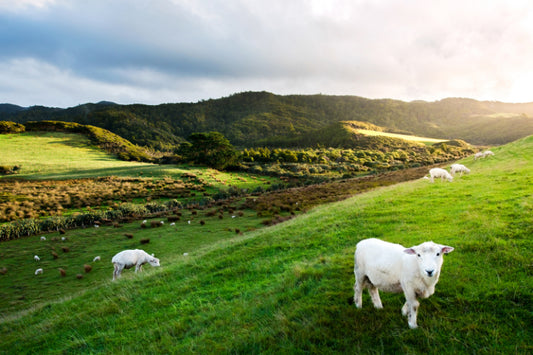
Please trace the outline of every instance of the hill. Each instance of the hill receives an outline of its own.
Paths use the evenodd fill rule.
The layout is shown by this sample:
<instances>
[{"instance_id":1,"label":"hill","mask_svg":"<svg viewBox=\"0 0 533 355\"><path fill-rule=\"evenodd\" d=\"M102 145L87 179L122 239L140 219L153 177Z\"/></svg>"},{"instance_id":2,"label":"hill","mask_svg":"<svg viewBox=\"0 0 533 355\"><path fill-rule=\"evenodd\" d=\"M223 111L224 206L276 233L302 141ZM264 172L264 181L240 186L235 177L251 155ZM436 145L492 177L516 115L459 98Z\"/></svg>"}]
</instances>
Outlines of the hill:
<instances>
[{"instance_id":1,"label":"hill","mask_svg":"<svg viewBox=\"0 0 533 355\"><path fill-rule=\"evenodd\" d=\"M533 103L515 104L457 98L451 98L433 102L414 101L408 102L386 99L375 100L352 96L300 95L281 96L266 92L245 92L222 98L190 103L152 105L121 105L105 102L86 104L66 109L52 108L38 106L17 110L0 104L0 119L23 123L30 121L49 120L70 121L104 128L138 145L151 147L160 150L171 150L174 145L185 141L193 132L219 131L234 145L243 147L274 146L286 147L295 146L316 146L317 141L326 142L328 146L336 147L336 141L329 141L321 136L324 131L343 121L358 121L371 123L383 127L390 133L408 134L443 139L461 139L476 145L499 145L533 134Z\"/></svg>"},{"instance_id":2,"label":"hill","mask_svg":"<svg viewBox=\"0 0 533 355\"><path fill-rule=\"evenodd\" d=\"M170 250L162 238L180 238L181 233L150 232L154 240L162 239L156 252L161 258L161 268L148 270L142 275L130 274L119 281L99 283L85 292L65 296L23 312L5 315L0 319L1 353L123 353L414 353L531 353L531 311L533 282L531 264L533 245L531 238L533 136L493 149L496 156L480 160L466 159L461 162L471 168L471 174L456 178L452 183L430 183L424 179L377 189L337 203L324 205L287 222L202 246L197 244L186 257L181 249ZM456 250L447 257L435 295L421 302L418 330L410 330L400 312L403 301L402 295L382 294L384 310L373 310L365 293L364 309L358 310L347 302L353 295L353 251L358 240L376 237L410 246L429 240L453 246ZM119 235L110 228L101 237L110 243ZM95 232L91 242L98 243Z\"/></svg>"}]
</instances>

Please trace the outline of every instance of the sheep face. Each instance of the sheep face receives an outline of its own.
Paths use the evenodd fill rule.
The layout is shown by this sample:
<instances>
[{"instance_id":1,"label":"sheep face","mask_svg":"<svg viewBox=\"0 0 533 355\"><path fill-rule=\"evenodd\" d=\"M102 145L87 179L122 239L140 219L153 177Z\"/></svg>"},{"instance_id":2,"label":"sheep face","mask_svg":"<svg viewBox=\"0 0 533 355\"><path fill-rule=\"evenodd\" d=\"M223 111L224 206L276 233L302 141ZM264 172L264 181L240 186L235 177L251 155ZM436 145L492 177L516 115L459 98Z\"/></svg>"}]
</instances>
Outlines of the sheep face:
<instances>
[{"instance_id":1,"label":"sheep face","mask_svg":"<svg viewBox=\"0 0 533 355\"><path fill-rule=\"evenodd\" d=\"M149 264L155 267L159 267L160 265L159 259L154 257L151 257L148 261Z\"/></svg>"},{"instance_id":2,"label":"sheep face","mask_svg":"<svg viewBox=\"0 0 533 355\"><path fill-rule=\"evenodd\" d=\"M454 247L440 245L430 242L426 242L417 246L403 250L405 253L411 255L415 256L420 274L425 278L433 278L438 279L443 262L443 254L447 254L454 250Z\"/></svg>"}]
</instances>

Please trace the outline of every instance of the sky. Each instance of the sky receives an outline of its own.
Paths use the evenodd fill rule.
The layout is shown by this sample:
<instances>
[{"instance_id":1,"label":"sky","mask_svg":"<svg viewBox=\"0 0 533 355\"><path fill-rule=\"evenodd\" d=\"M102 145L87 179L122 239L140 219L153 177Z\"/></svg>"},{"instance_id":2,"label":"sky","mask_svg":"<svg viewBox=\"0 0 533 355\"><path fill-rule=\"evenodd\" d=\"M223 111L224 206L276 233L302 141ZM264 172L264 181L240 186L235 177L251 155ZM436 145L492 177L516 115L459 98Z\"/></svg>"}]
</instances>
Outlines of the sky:
<instances>
[{"instance_id":1,"label":"sky","mask_svg":"<svg viewBox=\"0 0 533 355\"><path fill-rule=\"evenodd\" d=\"M435 101L449 97L460 97L508 102L533 102L533 1L525 0L89 0L0 0L0 102L23 106L40 105L58 107L70 107L89 102L110 101L122 104L140 103L147 104L190 102L219 98L246 91L268 91L279 95L300 94L350 95L374 98Z\"/></svg>"}]
</instances>

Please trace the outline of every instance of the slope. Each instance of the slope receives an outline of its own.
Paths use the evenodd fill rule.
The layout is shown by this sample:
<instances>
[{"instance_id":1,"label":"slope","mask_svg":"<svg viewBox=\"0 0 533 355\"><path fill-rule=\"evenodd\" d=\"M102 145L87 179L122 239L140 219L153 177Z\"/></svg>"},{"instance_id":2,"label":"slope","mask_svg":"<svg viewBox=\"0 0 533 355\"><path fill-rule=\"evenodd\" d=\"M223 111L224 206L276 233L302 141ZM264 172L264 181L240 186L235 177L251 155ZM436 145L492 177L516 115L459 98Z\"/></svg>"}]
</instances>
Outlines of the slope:
<instances>
[{"instance_id":1,"label":"slope","mask_svg":"<svg viewBox=\"0 0 533 355\"><path fill-rule=\"evenodd\" d=\"M177 253L163 261L160 269L129 277L57 303L51 303L21 314L9 315L0 322L2 337L0 351L11 353L75 352L80 353L339 353L527 353L532 351L531 307L533 282L531 264L533 256L532 229L533 191L532 176L533 136L493 150L496 157L475 161L470 157L462 162L472 169L471 174L456 178L453 183L431 183L421 180L378 189L341 202L318 207L307 214L282 224L233 238L193 252L187 258ZM435 295L421 302L418 330L410 330L400 312L403 299L401 295L382 294L384 310L372 310L366 293L363 310L357 310L346 301L353 296L353 253L356 242L367 237L379 237L392 242L413 245L425 240L433 240L457 248L446 259Z\"/></svg>"},{"instance_id":2,"label":"slope","mask_svg":"<svg viewBox=\"0 0 533 355\"><path fill-rule=\"evenodd\" d=\"M409 102L386 99L374 100L353 96L297 95L282 96L266 92L244 92L227 97L191 103L162 104L154 106L146 105L87 104L67 109L33 107L21 110L6 107L4 113L0 107L0 120L9 120L21 123L34 120L52 120L71 121L105 128L136 144L162 150L171 150L172 145L182 142L193 132L220 131L235 145L245 147L260 146L292 146L306 138L306 143L315 147L324 128L341 121L363 121L387 128L390 132L448 139L461 139L473 144L484 145L504 144L533 133L533 103L513 104L453 98L432 102L415 101ZM315 137L316 141L309 143L307 137Z\"/></svg>"}]
</instances>

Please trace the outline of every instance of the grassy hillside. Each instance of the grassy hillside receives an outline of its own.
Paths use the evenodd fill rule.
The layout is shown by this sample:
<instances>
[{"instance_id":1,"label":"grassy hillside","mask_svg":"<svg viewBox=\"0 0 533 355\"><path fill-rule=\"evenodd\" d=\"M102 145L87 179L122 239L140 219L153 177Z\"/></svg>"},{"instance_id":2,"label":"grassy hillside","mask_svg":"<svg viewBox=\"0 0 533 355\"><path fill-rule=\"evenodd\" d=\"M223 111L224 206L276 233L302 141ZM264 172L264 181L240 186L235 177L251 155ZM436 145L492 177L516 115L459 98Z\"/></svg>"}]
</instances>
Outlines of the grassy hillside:
<instances>
[{"instance_id":1,"label":"grassy hillside","mask_svg":"<svg viewBox=\"0 0 533 355\"><path fill-rule=\"evenodd\" d=\"M98 175L102 176L111 175L120 175L121 170L131 171L132 168L140 170L154 165L145 163L120 161L116 157L97 148L92 144L88 137L80 134L59 132L27 132L19 134L6 134L0 135L0 149L2 153L0 157L0 165L12 166L17 164L21 168L16 177L47 179L88 177Z\"/></svg>"},{"instance_id":2,"label":"grassy hillside","mask_svg":"<svg viewBox=\"0 0 533 355\"><path fill-rule=\"evenodd\" d=\"M322 137L323 131L342 121L361 121L387 128L389 132L447 139L462 139L472 144L483 145L505 144L533 133L533 103L512 104L455 98L431 102L416 101L408 102L387 99L375 100L352 96L302 95L281 96L265 92L245 92L223 98L191 103L164 104L155 106L145 105L87 104L67 109L38 107L16 110L8 106L4 112L0 106L0 120L8 120L20 123L38 120L50 120L69 121L105 128L138 145L151 147L160 150L171 150L174 145L184 141L194 132L218 131L228 138L233 145L244 147L264 146L275 147L286 147L305 142L307 147L314 147L317 143L334 148L339 140Z\"/></svg>"},{"instance_id":3,"label":"grassy hillside","mask_svg":"<svg viewBox=\"0 0 533 355\"><path fill-rule=\"evenodd\" d=\"M0 352L15 353L221 353L489 353L532 353L532 317L531 311L533 282L532 267L533 163L533 136L494 150L496 156L476 161L469 158L463 161L473 172L448 183L419 180L379 189L336 203L321 206L304 215L275 226L215 241L188 245L187 231L181 228L172 238L184 238L182 248L175 242L165 243L165 235L156 228L150 236L161 241L146 249L161 256L162 268L149 268L141 276L129 273L119 282L106 281L79 293L66 293L63 300L52 299L24 312L4 313L0 321ZM400 312L403 295L382 294L383 310L374 310L365 292L362 311L347 302L353 295L353 251L358 240L377 237L411 246L427 240L455 246L455 251L446 257L436 294L420 303L419 329L410 330ZM69 236L80 245L98 243L98 238L113 238L112 229ZM59 274L43 278L31 276L35 283L13 287L38 289L41 282L62 283ZM4 245L27 242L28 269L33 271L32 253L38 238L8 242ZM97 267L107 268L107 281L113 269L107 260ZM114 250L119 250L127 244L117 239ZM207 238L207 232L197 236Z\"/></svg>"}]
</instances>

